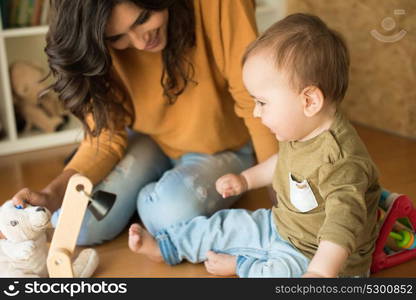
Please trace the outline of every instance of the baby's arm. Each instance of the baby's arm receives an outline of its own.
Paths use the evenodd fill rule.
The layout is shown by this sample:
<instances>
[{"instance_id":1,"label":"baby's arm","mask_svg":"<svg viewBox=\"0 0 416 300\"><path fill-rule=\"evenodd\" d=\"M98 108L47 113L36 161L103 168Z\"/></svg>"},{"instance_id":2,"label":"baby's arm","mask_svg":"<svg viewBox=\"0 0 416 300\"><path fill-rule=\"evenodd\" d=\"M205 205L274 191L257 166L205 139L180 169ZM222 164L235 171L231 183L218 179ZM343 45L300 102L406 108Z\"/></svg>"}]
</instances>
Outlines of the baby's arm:
<instances>
[{"instance_id":1,"label":"baby's arm","mask_svg":"<svg viewBox=\"0 0 416 300\"><path fill-rule=\"evenodd\" d=\"M306 277L333 277L338 275L350 254L357 251L357 238L366 232L368 222L373 222L376 211L373 207L377 207L378 197L372 197L367 199L366 195L373 177L363 165L360 161L356 161L350 158L343 158L332 164L327 164L319 169L319 188L322 198L325 199L325 219L316 237L319 241L317 251L311 261L307 271L304 275ZM368 231L368 236L372 233ZM370 213L368 209L372 209Z\"/></svg>"},{"instance_id":2,"label":"baby's arm","mask_svg":"<svg viewBox=\"0 0 416 300\"><path fill-rule=\"evenodd\" d=\"M241 174L227 174L219 178L216 183L216 188L218 192L225 198L226 197L238 195L248 190L254 189L266 186L271 184L278 157L278 154L275 154L265 161L255 166L243 171Z\"/></svg>"},{"instance_id":3,"label":"baby's arm","mask_svg":"<svg viewBox=\"0 0 416 300\"><path fill-rule=\"evenodd\" d=\"M242 172L241 174L247 182L247 190L255 189L267 186L272 184L272 181L278 158L278 154L276 153L268 159L261 163Z\"/></svg>"},{"instance_id":4,"label":"baby's arm","mask_svg":"<svg viewBox=\"0 0 416 300\"><path fill-rule=\"evenodd\" d=\"M319 244L318 249L311 261L306 272L302 277L336 277L344 264L348 257L348 253L346 249L332 242L323 240Z\"/></svg>"}]
</instances>

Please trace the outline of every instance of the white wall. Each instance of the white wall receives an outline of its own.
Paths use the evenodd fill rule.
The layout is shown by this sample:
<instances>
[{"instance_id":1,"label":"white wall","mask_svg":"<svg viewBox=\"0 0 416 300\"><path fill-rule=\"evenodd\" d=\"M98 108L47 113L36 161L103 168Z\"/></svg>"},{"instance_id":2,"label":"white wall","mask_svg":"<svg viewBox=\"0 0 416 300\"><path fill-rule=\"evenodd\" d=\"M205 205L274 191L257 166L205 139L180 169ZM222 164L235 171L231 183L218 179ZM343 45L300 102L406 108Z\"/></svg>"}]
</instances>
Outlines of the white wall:
<instances>
[{"instance_id":1,"label":"white wall","mask_svg":"<svg viewBox=\"0 0 416 300\"><path fill-rule=\"evenodd\" d=\"M286 4L287 0L256 0L257 5L256 14L257 21L258 27L260 32L262 32L275 22L283 18L286 14Z\"/></svg>"},{"instance_id":2,"label":"white wall","mask_svg":"<svg viewBox=\"0 0 416 300\"><path fill-rule=\"evenodd\" d=\"M6 48L8 59L9 65L16 61L23 60L29 61L38 65L46 69L47 67L47 61L46 56L44 53L44 47L46 46L45 37L44 35L35 35L37 36L21 37L13 37L7 38L6 43Z\"/></svg>"}]
</instances>

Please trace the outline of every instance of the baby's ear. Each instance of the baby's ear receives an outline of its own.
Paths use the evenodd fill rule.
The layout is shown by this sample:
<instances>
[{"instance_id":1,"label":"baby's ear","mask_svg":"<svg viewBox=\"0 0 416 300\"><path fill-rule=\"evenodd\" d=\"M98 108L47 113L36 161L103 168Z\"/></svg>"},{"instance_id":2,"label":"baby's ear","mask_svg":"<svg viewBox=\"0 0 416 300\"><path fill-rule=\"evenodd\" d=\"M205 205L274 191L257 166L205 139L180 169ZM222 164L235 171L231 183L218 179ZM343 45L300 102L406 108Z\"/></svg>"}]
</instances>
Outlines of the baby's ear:
<instances>
[{"instance_id":1,"label":"baby's ear","mask_svg":"<svg viewBox=\"0 0 416 300\"><path fill-rule=\"evenodd\" d=\"M303 105L304 113L306 117L311 117L315 115L320 112L324 104L325 99L321 89L315 86L308 86L302 90L301 95Z\"/></svg>"}]
</instances>

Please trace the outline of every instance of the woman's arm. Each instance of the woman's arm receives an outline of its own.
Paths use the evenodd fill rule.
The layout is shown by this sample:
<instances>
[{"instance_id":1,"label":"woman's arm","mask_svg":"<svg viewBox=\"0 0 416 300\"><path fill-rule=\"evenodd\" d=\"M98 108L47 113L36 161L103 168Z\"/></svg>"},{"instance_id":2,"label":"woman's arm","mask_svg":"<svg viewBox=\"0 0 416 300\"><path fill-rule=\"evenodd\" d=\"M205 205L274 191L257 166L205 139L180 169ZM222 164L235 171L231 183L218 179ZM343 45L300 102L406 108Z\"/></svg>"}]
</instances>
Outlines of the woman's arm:
<instances>
[{"instance_id":1,"label":"woman's arm","mask_svg":"<svg viewBox=\"0 0 416 300\"><path fill-rule=\"evenodd\" d=\"M15 194L12 199L15 206L19 205L24 206L26 202L36 206L42 206L48 208L52 213L56 210L61 206L65 192L67 184L71 176L78 172L72 169L67 169L50 182L41 192L33 191L28 188L24 188Z\"/></svg>"},{"instance_id":2,"label":"woman's arm","mask_svg":"<svg viewBox=\"0 0 416 300\"><path fill-rule=\"evenodd\" d=\"M237 115L243 119L251 137L258 161L260 162L264 161L278 151L278 144L274 135L261 122L259 118L254 118L253 114L254 106L254 101L244 86L242 78L242 57L248 45L257 38L257 30L255 16L255 6L254 1L244 0L220 0L221 14L220 35L221 41L217 43L222 45L222 52L224 59L223 71L228 83L228 88L235 101L235 111Z\"/></svg>"},{"instance_id":3,"label":"woman's arm","mask_svg":"<svg viewBox=\"0 0 416 300\"><path fill-rule=\"evenodd\" d=\"M89 178L94 185L99 182L107 176L124 155L128 142L127 132L125 128L122 128L111 133L108 129L103 130L99 136L94 138L86 137L81 144L77 152L65 168L65 170L72 169L80 173Z\"/></svg>"},{"instance_id":4,"label":"woman's arm","mask_svg":"<svg viewBox=\"0 0 416 300\"><path fill-rule=\"evenodd\" d=\"M71 176L76 173L80 173L89 178L94 185L98 183L108 175L119 160L123 157L125 148L127 147L127 132L124 130L115 131L112 136L108 130L104 130L98 138L86 138L81 144L77 152L69 163L59 175L48 184L45 188L40 191L35 191L27 187L20 190L13 197L13 201L15 205L20 205L24 206L26 202L32 205L47 207L52 212L56 210L61 206L65 192L67 184Z\"/></svg>"}]
</instances>

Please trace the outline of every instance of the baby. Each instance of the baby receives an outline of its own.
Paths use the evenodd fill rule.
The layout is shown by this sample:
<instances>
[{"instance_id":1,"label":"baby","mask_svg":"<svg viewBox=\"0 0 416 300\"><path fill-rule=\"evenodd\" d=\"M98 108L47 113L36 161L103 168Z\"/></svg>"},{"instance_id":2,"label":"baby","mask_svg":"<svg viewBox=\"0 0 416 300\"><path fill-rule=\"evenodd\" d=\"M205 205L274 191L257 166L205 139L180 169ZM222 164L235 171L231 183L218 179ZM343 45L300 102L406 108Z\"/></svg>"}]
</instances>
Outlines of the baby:
<instances>
[{"instance_id":1,"label":"baby","mask_svg":"<svg viewBox=\"0 0 416 300\"><path fill-rule=\"evenodd\" d=\"M276 23L248 47L243 62L243 79L246 87L255 100L254 116L259 118L275 135L280 144L280 151L266 161L244 171L240 174L227 174L216 181L216 189L225 198L272 184L277 196L277 203L270 209L261 209L254 211L235 209L222 210L209 217L197 217L189 221L176 224L152 236L137 224L132 225L129 232L129 246L132 251L146 255L156 261L164 261L171 265L177 264L184 259L194 263L205 261L208 272L218 275L237 275L241 277L301 277L368 276L376 238L378 234L377 217L377 205L381 192L376 168L356 131L338 109L347 89L349 73L349 54L343 39L316 16L295 13Z\"/></svg>"}]
</instances>

